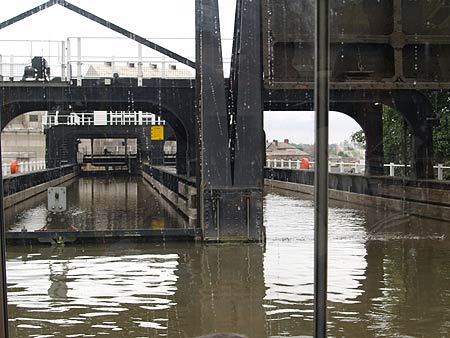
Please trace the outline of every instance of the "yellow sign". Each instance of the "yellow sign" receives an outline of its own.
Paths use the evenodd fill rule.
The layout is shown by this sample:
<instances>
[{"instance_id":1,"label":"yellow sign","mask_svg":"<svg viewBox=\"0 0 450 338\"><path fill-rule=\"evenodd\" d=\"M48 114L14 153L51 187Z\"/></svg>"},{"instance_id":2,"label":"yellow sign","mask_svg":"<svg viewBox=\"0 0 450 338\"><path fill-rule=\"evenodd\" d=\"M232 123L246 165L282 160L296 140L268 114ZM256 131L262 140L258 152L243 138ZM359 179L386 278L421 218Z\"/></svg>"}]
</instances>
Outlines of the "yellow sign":
<instances>
[{"instance_id":1,"label":"yellow sign","mask_svg":"<svg viewBox=\"0 0 450 338\"><path fill-rule=\"evenodd\" d=\"M164 126L151 126L151 140L153 141L157 141L164 140Z\"/></svg>"}]
</instances>

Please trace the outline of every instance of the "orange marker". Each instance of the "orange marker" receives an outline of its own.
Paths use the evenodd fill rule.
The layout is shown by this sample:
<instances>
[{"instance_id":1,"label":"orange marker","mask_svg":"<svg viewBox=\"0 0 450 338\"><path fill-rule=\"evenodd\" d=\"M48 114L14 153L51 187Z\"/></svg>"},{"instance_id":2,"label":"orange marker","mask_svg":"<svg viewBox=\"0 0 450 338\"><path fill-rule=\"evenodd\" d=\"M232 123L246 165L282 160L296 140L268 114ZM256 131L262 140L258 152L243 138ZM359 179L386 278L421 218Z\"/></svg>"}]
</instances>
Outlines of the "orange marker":
<instances>
[{"instance_id":1,"label":"orange marker","mask_svg":"<svg viewBox=\"0 0 450 338\"><path fill-rule=\"evenodd\" d=\"M10 173L13 174L17 174L19 171L19 165L17 160L12 160L10 164Z\"/></svg>"}]
</instances>

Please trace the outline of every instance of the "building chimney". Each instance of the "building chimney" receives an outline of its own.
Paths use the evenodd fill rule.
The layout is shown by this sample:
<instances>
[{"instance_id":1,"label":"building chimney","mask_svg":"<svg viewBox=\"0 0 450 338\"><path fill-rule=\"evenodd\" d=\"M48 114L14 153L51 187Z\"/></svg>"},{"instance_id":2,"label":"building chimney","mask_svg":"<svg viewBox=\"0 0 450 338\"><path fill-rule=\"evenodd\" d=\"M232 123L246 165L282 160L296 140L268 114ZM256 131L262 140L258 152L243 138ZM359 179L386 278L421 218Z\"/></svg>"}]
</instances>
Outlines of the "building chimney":
<instances>
[{"instance_id":1,"label":"building chimney","mask_svg":"<svg viewBox=\"0 0 450 338\"><path fill-rule=\"evenodd\" d=\"M276 146L278 146L278 140L274 139L273 142L275 145Z\"/></svg>"},{"instance_id":2,"label":"building chimney","mask_svg":"<svg viewBox=\"0 0 450 338\"><path fill-rule=\"evenodd\" d=\"M284 139L284 143L289 144L289 139Z\"/></svg>"}]
</instances>

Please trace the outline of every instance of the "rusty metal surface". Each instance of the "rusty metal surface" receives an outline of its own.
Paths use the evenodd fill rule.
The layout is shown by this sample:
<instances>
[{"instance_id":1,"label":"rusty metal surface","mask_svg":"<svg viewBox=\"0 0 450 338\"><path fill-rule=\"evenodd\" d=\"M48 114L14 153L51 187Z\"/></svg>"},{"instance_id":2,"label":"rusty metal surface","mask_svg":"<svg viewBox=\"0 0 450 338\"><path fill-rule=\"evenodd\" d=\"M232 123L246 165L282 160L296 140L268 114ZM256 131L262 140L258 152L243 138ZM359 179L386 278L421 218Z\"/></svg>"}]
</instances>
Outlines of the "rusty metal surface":
<instances>
[{"instance_id":1,"label":"rusty metal surface","mask_svg":"<svg viewBox=\"0 0 450 338\"><path fill-rule=\"evenodd\" d=\"M331 89L435 89L450 88L450 2L438 0L419 1L415 0L353 0L349 1L331 0ZM272 89L313 89L314 21L314 0L263 0L263 38L265 86Z\"/></svg>"}]
</instances>

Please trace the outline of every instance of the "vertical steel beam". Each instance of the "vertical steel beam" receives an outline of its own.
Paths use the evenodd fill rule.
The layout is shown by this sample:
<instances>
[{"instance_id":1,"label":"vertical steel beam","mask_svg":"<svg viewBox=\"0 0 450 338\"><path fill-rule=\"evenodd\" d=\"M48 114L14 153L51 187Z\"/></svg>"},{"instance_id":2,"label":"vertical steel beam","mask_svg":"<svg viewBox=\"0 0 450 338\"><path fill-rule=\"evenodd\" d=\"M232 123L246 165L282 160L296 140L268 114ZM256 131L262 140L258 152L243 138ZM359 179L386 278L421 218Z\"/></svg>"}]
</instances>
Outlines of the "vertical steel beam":
<instances>
[{"instance_id":1,"label":"vertical steel beam","mask_svg":"<svg viewBox=\"0 0 450 338\"><path fill-rule=\"evenodd\" d=\"M77 39L77 86L82 86L82 70L81 53L81 39L79 36Z\"/></svg>"},{"instance_id":2,"label":"vertical steel beam","mask_svg":"<svg viewBox=\"0 0 450 338\"><path fill-rule=\"evenodd\" d=\"M3 181L2 174L0 171L0 338L8 338L8 322L7 299L7 293L6 270L6 255L5 224L4 220L3 197ZM0 95L0 123L1 121L2 110L3 104L3 99ZM1 156L1 151L0 154L0 164L2 159ZM1 139L0 141L0 150L1 148Z\"/></svg>"},{"instance_id":3,"label":"vertical steel beam","mask_svg":"<svg viewBox=\"0 0 450 338\"><path fill-rule=\"evenodd\" d=\"M65 49L66 49L65 45L65 41L61 41L61 79L62 81L66 81L67 77L66 70L66 63L65 59L66 53Z\"/></svg>"},{"instance_id":4,"label":"vertical steel beam","mask_svg":"<svg viewBox=\"0 0 450 338\"><path fill-rule=\"evenodd\" d=\"M327 278L328 236L328 143L329 109L329 0L316 0L315 22L316 26L315 47L315 109L316 113L315 130L315 136L316 140L315 149L316 165L315 174L315 206L314 213L315 235L315 251L314 255L315 259L314 270L314 338L324 338L327 334Z\"/></svg>"},{"instance_id":5,"label":"vertical steel beam","mask_svg":"<svg viewBox=\"0 0 450 338\"><path fill-rule=\"evenodd\" d=\"M196 0L197 6L197 49L196 54L197 62L197 84L200 94L198 105L201 124L201 141L202 179L207 186L214 188L227 187L231 185L230 163L229 159L227 115L223 69L218 0Z\"/></svg>"},{"instance_id":6,"label":"vertical steel beam","mask_svg":"<svg viewBox=\"0 0 450 338\"><path fill-rule=\"evenodd\" d=\"M265 142L263 128L263 113L262 84L263 80L261 38L261 1L237 0L233 54L233 68L231 72L230 87L230 104L234 125L231 129L234 133L231 138L234 151L232 165L232 174L233 184L236 194L233 198L233 202L229 204L231 209L233 205L239 210L245 210L245 215L240 215L236 212L232 217L236 220L230 223L227 230L251 241L263 241L264 236L262 212L263 198L264 158Z\"/></svg>"},{"instance_id":7,"label":"vertical steel beam","mask_svg":"<svg viewBox=\"0 0 450 338\"><path fill-rule=\"evenodd\" d=\"M72 76L71 59L71 47L70 38L67 38L66 49L67 55L66 60L67 64L66 68L67 76L67 81L71 82L70 81L72 80Z\"/></svg>"},{"instance_id":8,"label":"vertical steel beam","mask_svg":"<svg viewBox=\"0 0 450 338\"><path fill-rule=\"evenodd\" d=\"M236 132L234 174L234 186L263 189L263 166L264 140L263 127L262 78L261 25L261 1L242 0L237 3L242 3L240 17L241 21L237 57L238 74L236 74L237 83L236 116Z\"/></svg>"},{"instance_id":9,"label":"vertical steel beam","mask_svg":"<svg viewBox=\"0 0 450 338\"><path fill-rule=\"evenodd\" d=\"M138 86L141 87L142 87L143 83L143 70L142 51L142 45L140 44L138 44L138 82Z\"/></svg>"},{"instance_id":10,"label":"vertical steel beam","mask_svg":"<svg viewBox=\"0 0 450 338\"><path fill-rule=\"evenodd\" d=\"M210 240L219 240L222 214L225 218L227 209L219 208L222 199L228 199L224 191L231 186L231 174L228 127L227 104L225 94L225 82L223 72L223 68L218 0L196 0L196 74L198 137L198 143L200 168L197 177L199 215L198 219L203 231L204 237Z\"/></svg>"}]
</instances>

